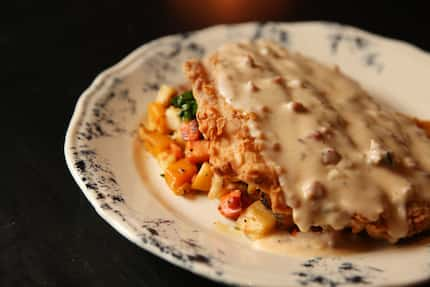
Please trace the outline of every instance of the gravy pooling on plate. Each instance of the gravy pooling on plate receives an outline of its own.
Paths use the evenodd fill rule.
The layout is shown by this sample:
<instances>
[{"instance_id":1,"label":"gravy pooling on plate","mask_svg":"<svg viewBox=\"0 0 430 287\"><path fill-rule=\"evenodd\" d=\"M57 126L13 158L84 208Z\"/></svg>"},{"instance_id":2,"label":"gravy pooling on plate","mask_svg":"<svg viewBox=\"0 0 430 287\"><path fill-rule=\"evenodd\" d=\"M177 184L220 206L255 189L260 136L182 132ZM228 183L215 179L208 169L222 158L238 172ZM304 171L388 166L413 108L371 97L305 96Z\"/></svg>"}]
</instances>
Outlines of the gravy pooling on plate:
<instances>
[{"instance_id":1,"label":"gravy pooling on plate","mask_svg":"<svg viewBox=\"0 0 430 287\"><path fill-rule=\"evenodd\" d=\"M350 219L355 216L369 222L383 222L386 228L384 236L393 242L411 233L407 207L410 202L430 200L430 141L423 130L417 127L414 120L377 103L355 82L342 74L337 67L332 69L300 55L292 53L271 42L260 41L255 43L225 44L212 55L204 60L203 64L220 96L235 109L251 116L247 122L249 131L268 166L276 172L287 205L291 207L294 223L303 231L309 231L312 226L329 227L338 230L353 226ZM194 88L194 93L198 95L198 88Z\"/></svg>"}]
</instances>

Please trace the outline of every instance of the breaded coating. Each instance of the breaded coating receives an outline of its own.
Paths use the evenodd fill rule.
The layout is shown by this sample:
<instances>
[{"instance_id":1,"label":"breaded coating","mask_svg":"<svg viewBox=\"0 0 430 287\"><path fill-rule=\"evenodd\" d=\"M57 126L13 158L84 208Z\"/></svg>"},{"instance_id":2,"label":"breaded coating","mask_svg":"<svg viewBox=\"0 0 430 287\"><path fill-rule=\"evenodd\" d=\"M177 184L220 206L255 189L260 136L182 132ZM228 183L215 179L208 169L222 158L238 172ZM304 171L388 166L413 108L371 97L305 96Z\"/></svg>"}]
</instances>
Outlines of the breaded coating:
<instances>
[{"instance_id":1,"label":"breaded coating","mask_svg":"<svg viewBox=\"0 0 430 287\"><path fill-rule=\"evenodd\" d=\"M197 116L200 131L209 142L210 162L215 172L228 180L235 181L239 180L248 184L252 184L269 195L272 209L275 214L281 214L293 225L293 211L303 203L303 199L295 201L291 199L287 201L289 190L287 185L280 184L280 175L288 173L292 166L284 168L276 168L273 164L269 163L263 154L263 147L250 132L250 122L260 115L238 109L222 95L210 69L220 60L215 52L208 58L204 60L191 59L184 64L184 72L192 87L193 93L198 105ZM392 215L392 206L386 206L380 213L377 219L368 219L362 214L351 214L348 223L345 227L350 227L353 233L366 232L369 236L394 242L399 239L392 236L388 220ZM421 198L412 196L405 201L407 222L407 235L402 237L411 236L430 228L430 203ZM372 142L369 153L362 156L368 156L368 164L373 167L384 161L393 161L391 154ZM333 149L325 149L321 151L323 169L335 165L344 158ZM256 52L250 50L248 59L244 58L245 64L254 67L269 65L264 61L264 51L254 57ZM309 191L309 198L322 196L327 192L322 184L316 181ZM306 106L296 102L292 102L285 106L297 115L308 113ZM280 60L286 52L275 47L273 51ZM330 225L320 226L323 230L337 229ZM249 85L249 90L259 90L250 80ZM339 118L339 125L347 126L343 120ZM356 87L352 80L346 84ZM312 136L317 137L325 136L320 133ZM341 77L349 80L337 71ZM429 179L422 179L424 183ZM361 88L356 88L361 93ZM265 107L268 111L271 107ZM357 144L351 141L351 145ZM253 60L257 58L260 62Z\"/></svg>"},{"instance_id":2,"label":"breaded coating","mask_svg":"<svg viewBox=\"0 0 430 287\"><path fill-rule=\"evenodd\" d=\"M198 104L197 119L199 124L199 128L202 133L210 142L210 162L216 172L224 177L229 178L238 179L247 183L252 183L262 190L270 194L272 209L277 213L291 214L290 208L286 206L279 184L276 172L267 165L260 153L260 147L255 143L254 139L250 134L247 122L252 115L248 115L234 109L225 102L223 98L219 96L202 63L197 60L189 60L184 65L184 69L185 73L192 84L193 94Z\"/></svg>"}]
</instances>

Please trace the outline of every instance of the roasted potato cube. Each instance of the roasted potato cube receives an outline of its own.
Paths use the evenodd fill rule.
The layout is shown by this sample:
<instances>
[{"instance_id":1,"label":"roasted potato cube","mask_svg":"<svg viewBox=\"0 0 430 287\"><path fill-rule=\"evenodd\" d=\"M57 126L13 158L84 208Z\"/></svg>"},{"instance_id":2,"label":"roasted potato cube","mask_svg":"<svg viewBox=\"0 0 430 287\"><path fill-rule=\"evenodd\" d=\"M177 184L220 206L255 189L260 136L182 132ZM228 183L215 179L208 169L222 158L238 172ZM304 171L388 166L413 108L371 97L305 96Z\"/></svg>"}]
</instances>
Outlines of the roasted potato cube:
<instances>
[{"instance_id":1,"label":"roasted potato cube","mask_svg":"<svg viewBox=\"0 0 430 287\"><path fill-rule=\"evenodd\" d=\"M191 186L192 188L193 189L202 191L207 192L210 190L213 173L212 169L208 162L204 162L206 163L203 163L197 175L194 179Z\"/></svg>"},{"instance_id":2,"label":"roasted potato cube","mask_svg":"<svg viewBox=\"0 0 430 287\"><path fill-rule=\"evenodd\" d=\"M222 176L218 175L219 174L214 174L211 181L211 185L209 190L208 197L210 199L221 198L227 191L223 189L223 180Z\"/></svg>"},{"instance_id":3,"label":"roasted potato cube","mask_svg":"<svg viewBox=\"0 0 430 287\"><path fill-rule=\"evenodd\" d=\"M175 131L179 130L181 126L181 121L179 115L180 109L173 106L171 106L165 111L167 125L170 130Z\"/></svg>"},{"instance_id":4,"label":"roasted potato cube","mask_svg":"<svg viewBox=\"0 0 430 287\"><path fill-rule=\"evenodd\" d=\"M256 239L260 238L269 233L275 228L276 223L276 219L271 211L264 206L260 201L256 201L248 207L239 217L236 222L236 226L245 233L248 237L252 239Z\"/></svg>"},{"instance_id":5,"label":"roasted potato cube","mask_svg":"<svg viewBox=\"0 0 430 287\"><path fill-rule=\"evenodd\" d=\"M162 85L159 90L155 101L166 107L170 104L171 98L173 98L177 93L177 92L173 87L165 85Z\"/></svg>"}]
</instances>

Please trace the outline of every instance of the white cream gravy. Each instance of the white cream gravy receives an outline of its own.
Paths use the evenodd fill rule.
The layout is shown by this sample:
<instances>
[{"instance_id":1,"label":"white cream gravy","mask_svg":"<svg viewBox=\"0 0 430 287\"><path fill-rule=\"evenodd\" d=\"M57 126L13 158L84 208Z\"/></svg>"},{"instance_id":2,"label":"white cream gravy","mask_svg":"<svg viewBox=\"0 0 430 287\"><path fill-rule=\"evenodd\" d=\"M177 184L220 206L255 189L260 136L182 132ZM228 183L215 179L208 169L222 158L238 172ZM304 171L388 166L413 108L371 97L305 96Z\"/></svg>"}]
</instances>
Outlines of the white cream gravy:
<instances>
[{"instance_id":1,"label":"white cream gravy","mask_svg":"<svg viewBox=\"0 0 430 287\"><path fill-rule=\"evenodd\" d=\"M288 205L293 208L293 219L301 231L309 231L311 226L329 226L337 230L345 228L351 222L351 216L358 214L374 222L384 212L390 238L393 242L407 235L408 229L406 214L406 204L412 198L430 200L430 141L423 130L417 128L414 121L375 102L357 83L346 77L336 68L332 69L298 54L294 54L271 42L261 41L254 43L227 44L216 51L217 62L204 61L220 92L227 102L243 112L257 114L257 119L249 122L250 129L257 142L263 145L263 157L278 172L279 181Z\"/></svg>"}]
</instances>

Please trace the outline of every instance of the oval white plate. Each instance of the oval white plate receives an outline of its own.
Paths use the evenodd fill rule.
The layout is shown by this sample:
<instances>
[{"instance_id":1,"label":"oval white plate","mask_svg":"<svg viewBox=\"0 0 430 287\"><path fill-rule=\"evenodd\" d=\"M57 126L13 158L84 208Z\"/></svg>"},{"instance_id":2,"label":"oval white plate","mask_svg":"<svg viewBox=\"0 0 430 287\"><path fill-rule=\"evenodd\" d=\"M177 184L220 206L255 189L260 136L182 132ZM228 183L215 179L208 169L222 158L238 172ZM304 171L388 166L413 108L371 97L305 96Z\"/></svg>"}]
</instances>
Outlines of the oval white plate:
<instances>
[{"instance_id":1,"label":"oval white plate","mask_svg":"<svg viewBox=\"0 0 430 287\"><path fill-rule=\"evenodd\" d=\"M235 239L216 230L212 223L221 219L215 208L216 203L201 197L190 199L175 196L166 187L156 163L144 154L141 160L144 166L143 178L137 170L133 156L133 141L136 129L148 102L154 99L158 86L163 83L175 85L185 82L181 70L182 61L192 57L201 57L225 42L246 39L268 38L276 40L292 50L297 51L331 65L336 64L347 74L356 79L379 100L384 101L404 112L424 118L430 118L428 90L430 90L430 57L424 52L402 42L385 39L354 28L335 24L310 22L312 23L251 23L229 26L218 26L195 32L165 37L146 44L138 49L118 64L102 73L80 97L66 136L65 149L66 161L73 176L85 195L100 215L120 233L139 246L181 267L218 281L242 285L263 286L310 286L401 285L424 280L430 278L430 245L424 245L406 250L397 248L381 251L375 251L346 256L304 258L271 254L251 248L250 243Z\"/></svg>"}]
</instances>

